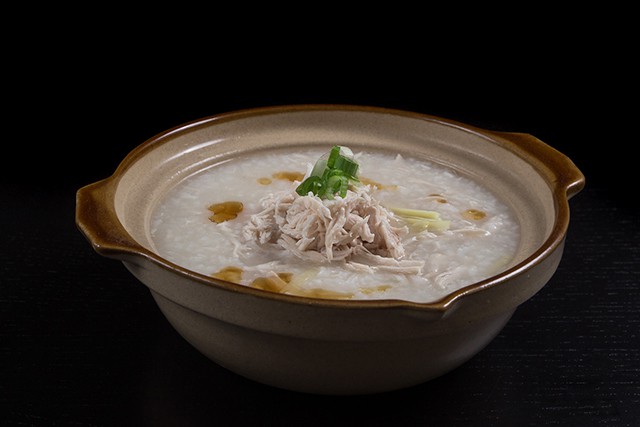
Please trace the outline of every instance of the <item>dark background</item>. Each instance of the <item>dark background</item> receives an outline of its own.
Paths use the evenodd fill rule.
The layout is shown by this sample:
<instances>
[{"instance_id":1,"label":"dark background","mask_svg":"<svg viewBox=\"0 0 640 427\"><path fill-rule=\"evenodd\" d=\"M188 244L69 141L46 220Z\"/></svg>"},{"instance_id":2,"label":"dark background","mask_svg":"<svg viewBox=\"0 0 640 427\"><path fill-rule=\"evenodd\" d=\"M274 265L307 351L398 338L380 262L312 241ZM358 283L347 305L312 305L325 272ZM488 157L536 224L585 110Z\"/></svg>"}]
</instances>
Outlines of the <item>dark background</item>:
<instances>
[{"instance_id":1,"label":"dark background","mask_svg":"<svg viewBox=\"0 0 640 427\"><path fill-rule=\"evenodd\" d=\"M635 426L640 420L640 292L638 248L636 133L627 101L631 98L627 64L614 62L615 54L595 58L574 53L560 64L538 52L515 61L488 54L450 70L439 70L441 62L397 64L396 73L378 70L376 60L355 70L341 63L295 63L275 69L262 59L229 70L229 61L202 63L189 56L148 57L134 64L122 60L115 67L113 57L88 54L69 67L59 66L65 59L37 62L48 71L35 70L28 83L10 82L22 96L4 104L11 109L3 171L0 229L3 243L0 249L0 425L394 425L501 426L566 425L575 426ZM97 256L74 224L75 194L78 188L109 176L128 152L157 133L191 120L238 109L299 103L343 103L404 109L443 117L489 129L531 133L569 156L586 175L586 188L571 200L571 221L564 257L553 279L518 311L491 345L461 367L435 380L406 390L370 396L335 397L298 394L258 384L227 371L199 354L169 326L147 291L119 262ZM607 59L607 74L594 70L593 65Z\"/></svg>"}]
</instances>

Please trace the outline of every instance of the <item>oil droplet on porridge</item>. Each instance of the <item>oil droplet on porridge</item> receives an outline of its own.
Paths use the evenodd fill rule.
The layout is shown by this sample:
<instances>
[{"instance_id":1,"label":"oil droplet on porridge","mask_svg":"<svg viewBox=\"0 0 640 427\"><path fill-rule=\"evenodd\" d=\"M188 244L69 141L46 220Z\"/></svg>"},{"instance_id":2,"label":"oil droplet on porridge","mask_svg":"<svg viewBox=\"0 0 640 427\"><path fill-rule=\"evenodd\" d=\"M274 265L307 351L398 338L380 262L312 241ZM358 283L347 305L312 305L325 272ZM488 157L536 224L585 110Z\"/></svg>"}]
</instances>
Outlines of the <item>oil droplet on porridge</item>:
<instances>
[{"instance_id":1,"label":"oil droplet on porridge","mask_svg":"<svg viewBox=\"0 0 640 427\"><path fill-rule=\"evenodd\" d=\"M326 299L351 299L354 294L333 291L319 288L306 289L293 282L293 274L288 272L278 272L269 276L256 278L251 284L252 287L273 292L306 297Z\"/></svg>"},{"instance_id":2,"label":"oil droplet on porridge","mask_svg":"<svg viewBox=\"0 0 640 427\"><path fill-rule=\"evenodd\" d=\"M363 184L365 185L369 185L373 187L375 187L379 190L395 190L399 187L396 185L385 185L368 178L364 177L359 177L359 181Z\"/></svg>"},{"instance_id":3,"label":"oil droplet on porridge","mask_svg":"<svg viewBox=\"0 0 640 427\"><path fill-rule=\"evenodd\" d=\"M277 172L273 174L272 173L272 177L276 179L287 180L292 182L297 181L302 181L304 178L304 174L300 172L282 171L281 172Z\"/></svg>"},{"instance_id":4,"label":"oil droplet on porridge","mask_svg":"<svg viewBox=\"0 0 640 427\"><path fill-rule=\"evenodd\" d=\"M300 172L292 171L282 171L273 173L271 177L261 177L257 179L257 182L262 185L268 185L273 182L271 178L279 180L286 180L291 182L300 181L304 180L304 174Z\"/></svg>"},{"instance_id":5,"label":"oil droplet on porridge","mask_svg":"<svg viewBox=\"0 0 640 427\"><path fill-rule=\"evenodd\" d=\"M208 207L209 212L210 210L214 214L208 217L213 222L217 223L221 223L236 218L239 213L243 210L243 203L236 201L228 201L223 203L213 204Z\"/></svg>"},{"instance_id":6,"label":"oil droplet on porridge","mask_svg":"<svg viewBox=\"0 0 640 427\"><path fill-rule=\"evenodd\" d=\"M442 195L436 193L432 194L431 194L428 196L438 203L444 204L448 202L447 201Z\"/></svg>"},{"instance_id":7,"label":"oil droplet on porridge","mask_svg":"<svg viewBox=\"0 0 640 427\"><path fill-rule=\"evenodd\" d=\"M485 218L487 214L483 211L475 209L469 209L462 212L462 217L469 220L473 220L477 221Z\"/></svg>"},{"instance_id":8,"label":"oil droplet on porridge","mask_svg":"<svg viewBox=\"0 0 640 427\"><path fill-rule=\"evenodd\" d=\"M387 290L392 288L392 286L388 285L379 285L379 286L368 288L361 288L359 289L362 293L367 295L379 292L384 292Z\"/></svg>"}]
</instances>

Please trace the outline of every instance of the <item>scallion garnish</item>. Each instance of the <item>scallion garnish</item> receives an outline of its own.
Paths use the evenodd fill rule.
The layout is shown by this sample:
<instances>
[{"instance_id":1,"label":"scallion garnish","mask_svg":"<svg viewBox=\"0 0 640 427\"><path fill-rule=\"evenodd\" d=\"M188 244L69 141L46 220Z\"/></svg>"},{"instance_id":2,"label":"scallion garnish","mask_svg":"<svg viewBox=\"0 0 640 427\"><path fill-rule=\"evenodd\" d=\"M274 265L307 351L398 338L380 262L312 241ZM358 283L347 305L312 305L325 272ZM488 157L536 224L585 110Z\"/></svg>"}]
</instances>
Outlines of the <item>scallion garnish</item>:
<instances>
[{"instance_id":1,"label":"scallion garnish","mask_svg":"<svg viewBox=\"0 0 640 427\"><path fill-rule=\"evenodd\" d=\"M323 199L332 199L336 194L342 197L346 196L350 181L358 182L357 176L359 165L353 158L353 154L350 149L336 145L326 154L321 157L315 164L309 177L304 180L296 189L297 193L302 196L310 194L309 192Z\"/></svg>"}]
</instances>

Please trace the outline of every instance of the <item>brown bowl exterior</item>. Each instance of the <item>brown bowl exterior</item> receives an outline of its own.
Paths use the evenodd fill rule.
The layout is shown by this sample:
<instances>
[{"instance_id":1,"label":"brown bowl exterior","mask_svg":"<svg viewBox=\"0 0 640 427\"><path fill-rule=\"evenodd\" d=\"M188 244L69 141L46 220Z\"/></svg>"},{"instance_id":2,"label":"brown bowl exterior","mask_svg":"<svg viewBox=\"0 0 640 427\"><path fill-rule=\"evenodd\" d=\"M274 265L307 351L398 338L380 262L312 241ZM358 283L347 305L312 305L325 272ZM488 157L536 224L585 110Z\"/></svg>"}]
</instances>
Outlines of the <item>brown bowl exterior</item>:
<instances>
[{"instance_id":1,"label":"brown bowl exterior","mask_svg":"<svg viewBox=\"0 0 640 427\"><path fill-rule=\"evenodd\" d=\"M569 158L530 135L492 132L444 119L410 112L370 107L335 105L300 105L246 110L205 118L167 131L152 138L130 152L111 177L79 189L77 196L76 224L99 254L118 259L148 288L167 319L188 342L217 363L256 381L287 389L324 394L355 394L387 391L421 383L453 369L477 353L497 335L518 306L538 292L553 275L561 259L569 218L568 199L584 188L584 176ZM155 252L148 228L150 213L159 199L187 176L222 161L255 152L335 144L348 145L357 150L363 148L398 152L448 165L482 182L512 206L521 225L522 237L517 256L504 272L481 282L470 285L430 304L391 300L355 301L317 299L277 294L226 282L192 272L163 259Z\"/></svg>"}]
</instances>

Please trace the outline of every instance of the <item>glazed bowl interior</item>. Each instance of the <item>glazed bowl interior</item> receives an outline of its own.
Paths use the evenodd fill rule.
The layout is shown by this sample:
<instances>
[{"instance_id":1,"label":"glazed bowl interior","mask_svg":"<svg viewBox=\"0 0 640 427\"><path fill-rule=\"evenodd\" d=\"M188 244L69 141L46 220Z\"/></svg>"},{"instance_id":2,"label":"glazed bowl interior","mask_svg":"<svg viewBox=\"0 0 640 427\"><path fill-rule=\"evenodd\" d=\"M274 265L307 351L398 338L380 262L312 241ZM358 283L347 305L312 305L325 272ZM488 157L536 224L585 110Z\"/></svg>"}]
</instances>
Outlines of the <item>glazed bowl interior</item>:
<instances>
[{"instance_id":1,"label":"glazed bowl interior","mask_svg":"<svg viewBox=\"0 0 640 427\"><path fill-rule=\"evenodd\" d=\"M150 231L150 218L158 202L175 186L188 177L214 165L260 152L278 150L289 152L320 146L326 147L336 144L350 146L354 151L367 150L397 153L446 165L479 182L496 194L513 210L521 229L521 238L517 253L505 270L520 264L542 247L556 225L556 203L545 177L533 165L530 158L502 141L499 136L488 137L485 133L441 119L372 109L276 109L253 113L239 113L207 119L161 134L132 152L123 163L119 183L113 199L118 218L128 233L142 246L152 252L157 253Z\"/></svg>"}]
</instances>

